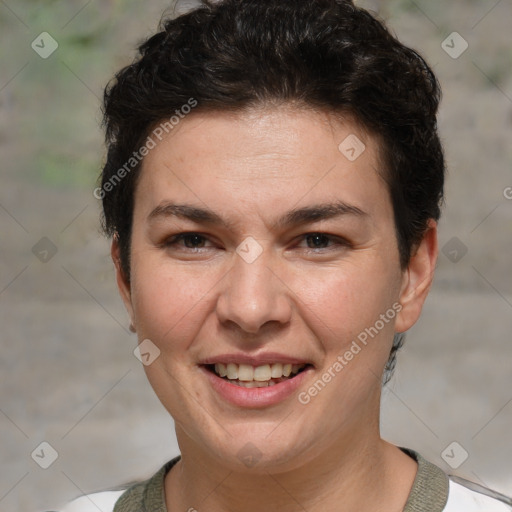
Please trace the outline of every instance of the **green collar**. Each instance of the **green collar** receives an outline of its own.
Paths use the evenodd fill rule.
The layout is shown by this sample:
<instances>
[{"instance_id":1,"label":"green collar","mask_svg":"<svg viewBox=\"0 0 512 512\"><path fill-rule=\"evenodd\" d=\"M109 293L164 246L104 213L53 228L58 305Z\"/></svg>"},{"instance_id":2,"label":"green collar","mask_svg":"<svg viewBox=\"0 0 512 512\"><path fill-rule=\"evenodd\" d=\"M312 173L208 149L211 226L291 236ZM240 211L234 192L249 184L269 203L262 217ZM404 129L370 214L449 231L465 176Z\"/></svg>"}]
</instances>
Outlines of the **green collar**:
<instances>
[{"instance_id":1,"label":"green collar","mask_svg":"<svg viewBox=\"0 0 512 512\"><path fill-rule=\"evenodd\" d=\"M418 464L418 470L403 512L442 512L447 502L448 497L449 481L447 475L438 467L426 460L413 450L401 448L403 452L412 457ZM162 467L156 474L146 481L136 484L128 489L119 499L114 508L114 512L167 512L165 504L164 483L166 475L175 464L180 460L181 456L177 456Z\"/></svg>"},{"instance_id":2,"label":"green collar","mask_svg":"<svg viewBox=\"0 0 512 512\"><path fill-rule=\"evenodd\" d=\"M418 470L403 512L443 512L448 499L449 483L448 476L438 467L425 459L415 451L401 447L401 450L418 462Z\"/></svg>"},{"instance_id":3,"label":"green collar","mask_svg":"<svg viewBox=\"0 0 512 512\"><path fill-rule=\"evenodd\" d=\"M165 502L164 483L166 475L175 464L180 460L181 456L177 456L166 464L153 476L147 480L136 484L131 487L124 493L121 496L116 503L113 512L167 512Z\"/></svg>"}]
</instances>

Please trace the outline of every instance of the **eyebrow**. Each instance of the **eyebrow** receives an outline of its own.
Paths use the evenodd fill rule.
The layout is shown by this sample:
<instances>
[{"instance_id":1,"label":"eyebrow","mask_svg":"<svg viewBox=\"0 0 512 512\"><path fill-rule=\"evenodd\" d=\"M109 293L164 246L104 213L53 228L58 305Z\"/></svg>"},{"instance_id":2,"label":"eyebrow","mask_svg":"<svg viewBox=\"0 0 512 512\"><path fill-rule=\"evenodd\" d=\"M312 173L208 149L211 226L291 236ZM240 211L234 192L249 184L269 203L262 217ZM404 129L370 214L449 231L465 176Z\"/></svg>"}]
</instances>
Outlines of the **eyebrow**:
<instances>
[{"instance_id":1,"label":"eyebrow","mask_svg":"<svg viewBox=\"0 0 512 512\"><path fill-rule=\"evenodd\" d=\"M356 206L348 204L342 201L332 203L313 205L291 210L275 222L274 227L280 229L325 220L348 215L364 218L368 216L368 214ZM223 226L228 229L233 229L234 224L223 218L208 208L203 208L187 204L178 204L170 202L164 202L154 208L148 216L148 220L151 221L161 218L174 217L199 223L203 223Z\"/></svg>"}]
</instances>

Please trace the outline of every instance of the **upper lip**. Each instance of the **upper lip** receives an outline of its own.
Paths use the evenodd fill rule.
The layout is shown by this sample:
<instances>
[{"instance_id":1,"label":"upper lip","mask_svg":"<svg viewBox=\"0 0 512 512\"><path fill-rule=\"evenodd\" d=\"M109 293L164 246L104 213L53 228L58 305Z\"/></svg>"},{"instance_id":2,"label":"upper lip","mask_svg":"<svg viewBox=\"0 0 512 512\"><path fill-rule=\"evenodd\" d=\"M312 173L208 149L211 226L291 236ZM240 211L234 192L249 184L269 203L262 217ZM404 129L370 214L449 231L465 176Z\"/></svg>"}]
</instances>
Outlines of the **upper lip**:
<instances>
[{"instance_id":1,"label":"upper lip","mask_svg":"<svg viewBox=\"0 0 512 512\"><path fill-rule=\"evenodd\" d=\"M243 353L237 353L221 354L207 358L199 362L200 365L207 365L219 363L224 363L245 364L257 367L262 365L279 363L286 364L312 364L308 360L278 353L272 353L268 352L253 356Z\"/></svg>"}]
</instances>

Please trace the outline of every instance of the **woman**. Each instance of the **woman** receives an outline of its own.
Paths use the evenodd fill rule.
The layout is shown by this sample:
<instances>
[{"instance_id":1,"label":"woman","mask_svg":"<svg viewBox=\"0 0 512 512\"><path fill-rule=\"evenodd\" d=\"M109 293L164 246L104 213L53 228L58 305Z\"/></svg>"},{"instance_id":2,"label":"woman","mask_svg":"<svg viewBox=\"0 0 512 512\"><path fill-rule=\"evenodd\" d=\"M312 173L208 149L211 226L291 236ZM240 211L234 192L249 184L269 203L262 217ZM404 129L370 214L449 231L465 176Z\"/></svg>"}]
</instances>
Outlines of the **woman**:
<instances>
[{"instance_id":1,"label":"woman","mask_svg":"<svg viewBox=\"0 0 512 512\"><path fill-rule=\"evenodd\" d=\"M174 419L181 455L168 463L147 481L122 490L84 497L65 510L95 510L92 499L102 511L298 511L511 511L505 502L457 483L414 451L391 445L379 436L380 387L389 379L403 335L417 320L431 285L438 251L436 230L443 194L444 160L435 122L440 92L434 73L417 53L398 42L377 19L348 1L205 0L201 6L171 21L141 46L139 59L118 73L104 94L108 156L96 194L103 202L105 231L110 236L119 290L138 336L140 356L152 388Z\"/></svg>"}]
</instances>

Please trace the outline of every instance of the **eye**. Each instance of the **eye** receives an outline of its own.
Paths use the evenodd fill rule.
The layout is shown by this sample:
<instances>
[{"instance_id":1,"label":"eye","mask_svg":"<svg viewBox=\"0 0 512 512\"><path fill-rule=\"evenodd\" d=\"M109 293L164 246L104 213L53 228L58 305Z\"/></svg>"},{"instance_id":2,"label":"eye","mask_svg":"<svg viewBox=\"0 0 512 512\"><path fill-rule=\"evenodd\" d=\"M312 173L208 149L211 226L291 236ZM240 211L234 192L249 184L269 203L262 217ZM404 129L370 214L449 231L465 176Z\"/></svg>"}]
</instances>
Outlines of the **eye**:
<instances>
[{"instance_id":1,"label":"eye","mask_svg":"<svg viewBox=\"0 0 512 512\"><path fill-rule=\"evenodd\" d=\"M318 250L336 248L336 246L345 246L345 247L350 245L348 241L342 238L330 235L323 233L310 233L303 235L303 239L306 243L306 248L309 249Z\"/></svg>"},{"instance_id":2,"label":"eye","mask_svg":"<svg viewBox=\"0 0 512 512\"><path fill-rule=\"evenodd\" d=\"M305 235L305 239L309 248L313 248L316 249L320 248L324 248L328 245L331 240L329 237L324 234L320 233L316 233L312 234Z\"/></svg>"},{"instance_id":3,"label":"eye","mask_svg":"<svg viewBox=\"0 0 512 512\"><path fill-rule=\"evenodd\" d=\"M173 236L165 241L162 245L166 247L178 247L195 250L206 248L205 245L208 241L206 237L198 233L189 232L191 233L182 233Z\"/></svg>"}]
</instances>

